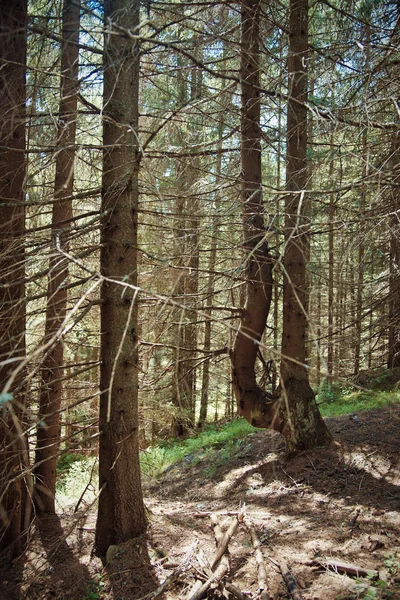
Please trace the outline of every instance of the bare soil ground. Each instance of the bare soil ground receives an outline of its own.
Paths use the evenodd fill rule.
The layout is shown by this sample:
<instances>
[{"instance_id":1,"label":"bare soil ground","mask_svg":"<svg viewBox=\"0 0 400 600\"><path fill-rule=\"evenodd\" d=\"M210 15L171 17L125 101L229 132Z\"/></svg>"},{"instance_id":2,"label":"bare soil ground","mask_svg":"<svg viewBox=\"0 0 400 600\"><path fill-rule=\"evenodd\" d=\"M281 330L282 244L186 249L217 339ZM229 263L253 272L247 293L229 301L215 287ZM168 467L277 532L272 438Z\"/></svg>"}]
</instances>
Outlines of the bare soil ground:
<instances>
[{"instance_id":1,"label":"bare soil ground","mask_svg":"<svg viewBox=\"0 0 400 600\"><path fill-rule=\"evenodd\" d=\"M54 519L44 518L39 521L27 552L10 566L4 557L0 567L0 599L18 599L125 600L137 598L174 600L188 598L196 577L201 580L207 577L216 546L209 513L218 513L221 526L226 529L241 509L245 510L258 535L267 571L270 596L275 599L291 597L278 568L270 560L289 566L299 585L299 594L304 600L373 599L400 599L400 406L329 419L327 423L336 441L333 448L305 453L289 461L285 459L283 441L277 434L261 431L248 436L228 452L223 448L190 456L167 471L161 479L145 482L146 505L149 511L150 526L147 536L110 549L106 567L92 554L95 520L95 509L77 514L63 514ZM259 590L256 557L248 531L240 524L229 545L230 571L227 578L248 599L257 598ZM313 560L325 561L334 559L379 571L379 580L351 576L307 564ZM208 598L229 597L228 591L220 586L209 591Z\"/></svg>"}]
</instances>

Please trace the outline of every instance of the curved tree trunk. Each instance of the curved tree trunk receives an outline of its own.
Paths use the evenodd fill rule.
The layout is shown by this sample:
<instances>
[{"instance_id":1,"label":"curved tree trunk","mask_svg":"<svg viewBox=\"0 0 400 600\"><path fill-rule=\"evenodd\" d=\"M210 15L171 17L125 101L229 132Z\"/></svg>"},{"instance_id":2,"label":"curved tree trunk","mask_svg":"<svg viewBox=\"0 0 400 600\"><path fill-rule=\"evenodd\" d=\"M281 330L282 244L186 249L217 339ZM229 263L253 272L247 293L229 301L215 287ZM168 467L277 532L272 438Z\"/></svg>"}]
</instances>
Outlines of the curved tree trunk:
<instances>
[{"instance_id":1,"label":"curved tree trunk","mask_svg":"<svg viewBox=\"0 0 400 600\"><path fill-rule=\"evenodd\" d=\"M99 475L100 494L96 530L96 552L103 557L111 544L118 544L144 533L147 523L142 493L139 462L138 425L138 319L136 291L137 281L138 172L139 168L138 121L139 69L139 51L137 43L119 34L118 29L105 33L104 70L104 100L102 220L101 229L101 273L106 279L102 285L101 330L100 420ZM105 27L110 31L115 24L137 34L139 22L139 0L105 0ZM109 279L125 282L131 286L123 288Z\"/></svg>"},{"instance_id":2,"label":"curved tree trunk","mask_svg":"<svg viewBox=\"0 0 400 600\"><path fill-rule=\"evenodd\" d=\"M272 259L270 255L263 217L261 166L259 74L259 4L257 0L245 0L242 4L242 53L241 68L242 90L242 149L242 189L244 246L247 252L247 300L232 354L233 384L240 414L254 426L274 428L285 436L289 453L323 444L331 439L318 410L307 376L305 336L307 329L307 318L305 313L307 284L306 271L307 245L301 218L307 179L306 159L307 137L307 115L304 103L307 97L307 76L305 69L308 45L307 26L307 0L291 0L290 14L289 89L287 155L287 188L295 193L288 194L286 201L285 235L283 331L280 398L269 395L256 382L255 366L260 340L265 328L272 296Z\"/></svg>"},{"instance_id":3,"label":"curved tree trunk","mask_svg":"<svg viewBox=\"0 0 400 600\"><path fill-rule=\"evenodd\" d=\"M285 233L282 342L281 379L282 399L284 403L285 424L281 432L285 435L289 453L326 444L331 438L316 404L314 394L309 384L308 378L306 345L307 323L307 292L306 263L308 254L307 249L307 224L304 217L307 182L307 164L306 160L307 140L307 109L305 105L307 98L308 16L308 0L290 0L288 69L289 75L289 93L287 127L286 185L288 192L285 203Z\"/></svg>"},{"instance_id":4,"label":"curved tree trunk","mask_svg":"<svg viewBox=\"0 0 400 600\"><path fill-rule=\"evenodd\" d=\"M38 427L35 472L36 478L35 499L38 512L55 513L56 462L60 437L60 423L59 410L61 406L64 347L60 329L66 314L67 298L68 261L58 251L57 246L63 250L68 250L68 230L72 216L72 198L74 182L75 136L76 128L79 56L78 46L80 17L80 0L64 0L62 22L60 114L58 126L56 167L52 221L52 232L53 242L48 285L45 336L46 341L57 335L57 340L44 358L41 373L42 377L40 397L39 420L43 425Z\"/></svg>"},{"instance_id":5,"label":"curved tree trunk","mask_svg":"<svg viewBox=\"0 0 400 600\"><path fill-rule=\"evenodd\" d=\"M246 303L232 353L233 387L237 402L239 414L255 426L280 428L276 412L276 402L256 383L255 364L261 338L265 328L272 298L272 260L270 256L263 215L260 128L259 59L259 0L243 0L242 5L242 37L241 60L242 98L241 129L242 196L244 247L248 254L246 259L247 295Z\"/></svg>"}]
</instances>

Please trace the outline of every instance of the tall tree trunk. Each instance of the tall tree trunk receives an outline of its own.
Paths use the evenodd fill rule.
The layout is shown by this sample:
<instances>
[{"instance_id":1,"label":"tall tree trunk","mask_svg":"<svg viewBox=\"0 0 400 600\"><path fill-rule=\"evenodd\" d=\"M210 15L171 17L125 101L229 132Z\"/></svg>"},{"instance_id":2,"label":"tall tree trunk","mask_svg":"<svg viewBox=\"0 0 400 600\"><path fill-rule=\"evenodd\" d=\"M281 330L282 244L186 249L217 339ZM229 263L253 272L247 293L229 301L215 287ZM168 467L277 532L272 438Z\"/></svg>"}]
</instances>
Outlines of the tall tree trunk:
<instances>
[{"instance_id":1,"label":"tall tree trunk","mask_svg":"<svg viewBox=\"0 0 400 600\"><path fill-rule=\"evenodd\" d=\"M0 344L0 355L2 362L0 369L0 426L0 549L12 546L12 555L16 557L21 552L29 523L29 501L26 482L20 477L23 470L28 467L27 441L23 423L24 417L25 391L22 376L17 376L8 392L8 380L14 368L25 358L25 254L24 248L25 212L24 206L26 167L25 148L26 54L27 0L6 0L0 4L0 220Z\"/></svg>"},{"instance_id":2,"label":"tall tree trunk","mask_svg":"<svg viewBox=\"0 0 400 600\"><path fill-rule=\"evenodd\" d=\"M335 259L334 243L335 241L334 230L335 208L335 194L330 192L329 199L328 219L329 217L328 230L328 333L327 346L328 344L327 359L328 384L331 385L333 373L334 359L334 339L333 335L334 327L334 281ZM331 154L329 166L329 181L333 183L334 171L334 131L332 126L330 137L330 152ZM333 105L333 96L332 103Z\"/></svg>"},{"instance_id":3,"label":"tall tree trunk","mask_svg":"<svg viewBox=\"0 0 400 600\"><path fill-rule=\"evenodd\" d=\"M44 358L41 373L42 378L40 395L39 416L40 425L37 431L36 465L35 470L36 479L35 496L36 505L39 512L55 513L56 462L60 436L60 427L59 410L61 406L64 353L61 326L66 314L67 299L68 261L60 254L58 249L68 250L68 230L72 216L72 198L74 182L74 169L78 82L79 52L80 0L64 0L62 22L61 79L55 181L52 217L52 233L53 243L48 286L45 334L45 341L50 340L54 335L58 338Z\"/></svg>"},{"instance_id":4,"label":"tall tree trunk","mask_svg":"<svg viewBox=\"0 0 400 600\"><path fill-rule=\"evenodd\" d=\"M358 274L355 322L354 370L354 375L358 375L360 369L362 338L362 323L363 301L364 285L365 241L366 230L365 223L365 217L367 190L367 179L369 172L369 156L368 145L367 128L364 128L362 134L362 151L361 155L362 165L362 177L364 181L361 189L360 200L360 213L358 249ZM370 41L371 36L370 25L366 24L365 47L365 61L364 68L366 73L368 73L369 67ZM366 18L371 19L370 11ZM368 112L366 115L368 119Z\"/></svg>"},{"instance_id":5,"label":"tall tree trunk","mask_svg":"<svg viewBox=\"0 0 400 600\"><path fill-rule=\"evenodd\" d=\"M215 214L212 219L212 230L210 246L210 253L208 267L209 272L207 286L206 299L207 307L203 310L206 316L203 348L206 355L210 353L211 349L212 317L212 306L214 290L215 274L214 272L215 268L217 252L217 233L219 225L219 191L218 187L221 183L222 161L221 151L222 149L222 138L224 126L224 118L222 114L218 124L218 134L216 168L216 177ZM207 414L209 393L210 373L210 361L208 358L203 366L200 407L198 426L201 428L207 420Z\"/></svg>"},{"instance_id":6,"label":"tall tree trunk","mask_svg":"<svg viewBox=\"0 0 400 600\"><path fill-rule=\"evenodd\" d=\"M191 362L187 346L188 341L188 319L192 318L192 314L181 308L177 308L174 312L174 340L176 348L174 359L175 368L172 384L172 403L176 408L171 427L171 434L175 437L185 437L193 426L192 397L192 389L193 381L189 373ZM187 288L189 239L188 230L189 226L188 222L190 187L190 178L188 166L183 162L177 166L176 182L177 192L175 205L174 242L174 260L177 271L177 279L174 286L174 296L181 305L186 304L185 292ZM178 53L177 62L179 68L177 78L179 107L183 108L188 105L188 88L184 73L185 61L182 55ZM179 142L183 147L187 141L185 128L179 137ZM185 10L181 6L182 16Z\"/></svg>"},{"instance_id":7,"label":"tall tree trunk","mask_svg":"<svg viewBox=\"0 0 400 600\"><path fill-rule=\"evenodd\" d=\"M307 250L306 229L307 224L304 219L305 199L307 184L307 165L306 161L307 139L307 70L308 48L308 0L290 0L289 29L289 54L288 58L289 90L287 133L286 184L288 192L285 202L285 233L282 348L281 373L282 396L287 414L283 431L287 441L289 453L325 444L330 440L330 436L316 404L314 394L309 384L306 362L307 300L305 296L307 288L306 271Z\"/></svg>"},{"instance_id":8,"label":"tall tree trunk","mask_svg":"<svg viewBox=\"0 0 400 600\"><path fill-rule=\"evenodd\" d=\"M259 52L259 0L243 0L241 12L242 26L241 59L242 101L241 106L241 151L242 173L242 203L244 246L247 256L246 268L247 284L246 288L247 298L231 357L232 363L233 387L237 402L239 413L255 426L262 427L279 426L274 401L256 382L255 365L260 342L266 325L272 294L272 260L270 256L263 215L261 156Z\"/></svg>"},{"instance_id":9,"label":"tall tree trunk","mask_svg":"<svg viewBox=\"0 0 400 600\"><path fill-rule=\"evenodd\" d=\"M400 215L400 206L398 188L400 181L400 135L397 131L393 136L392 147L392 160L393 186L392 196L393 200L392 215L390 226L390 263L389 286L389 316L388 360L387 363L389 368L400 367Z\"/></svg>"},{"instance_id":10,"label":"tall tree trunk","mask_svg":"<svg viewBox=\"0 0 400 600\"><path fill-rule=\"evenodd\" d=\"M104 119L103 142L102 222L101 229L101 272L106 279L102 287L101 323L100 423L99 470L100 493L95 541L97 554L104 556L110 544L117 544L144 533L147 524L141 486L138 445L138 396L137 275L138 178L139 162L138 128L139 50L137 43L113 31L113 25L122 26L137 34L139 22L139 0L105 0L104 94L103 113ZM126 283L127 288L112 282L109 278Z\"/></svg>"}]
</instances>

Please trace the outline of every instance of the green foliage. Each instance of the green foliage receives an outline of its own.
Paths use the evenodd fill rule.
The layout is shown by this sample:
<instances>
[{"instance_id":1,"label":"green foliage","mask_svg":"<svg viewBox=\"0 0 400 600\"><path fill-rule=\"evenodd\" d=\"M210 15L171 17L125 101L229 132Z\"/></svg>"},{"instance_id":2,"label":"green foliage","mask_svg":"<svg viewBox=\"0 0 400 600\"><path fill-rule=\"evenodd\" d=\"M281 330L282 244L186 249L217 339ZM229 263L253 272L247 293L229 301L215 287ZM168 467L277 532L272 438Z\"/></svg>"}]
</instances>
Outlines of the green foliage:
<instances>
[{"instance_id":1,"label":"green foliage","mask_svg":"<svg viewBox=\"0 0 400 600\"><path fill-rule=\"evenodd\" d=\"M60 475L65 474L69 471L71 467L74 462L80 461L85 458L81 455L67 452L61 456L57 462L57 474Z\"/></svg>"},{"instance_id":2,"label":"green foliage","mask_svg":"<svg viewBox=\"0 0 400 600\"><path fill-rule=\"evenodd\" d=\"M197 435L182 441L172 440L163 443L154 447L148 451L141 453L141 465L143 473L153 476L158 476L170 466L184 459L189 463L196 463L201 458L211 452L214 458L215 453L210 451L220 448L222 450L218 457L219 465L226 461L228 456L230 457L233 452L241 442L241 438L252 432L257 431L246 421L240 418L221 426L209 425L206 429ZM217 467L213 466L211 470L215 471Z\"/></svg>"},{"instance_id":3,"label":"green foliage","mask_svg":"<svg viewBox=\"0 0 400 600\"><path fill-rule=\"evenodd\" d=\"M342 390L342 395L336 391L332 392L331 396L317 395L317 401L320 405L319 407L323 416L335 416L368 410L375 408L384 407L400 403L400 391L387 392L385 391L378 392L370 391L352 390L347 388Z\"/></svg>"},{"instance_id":4,"label":"green foliage","mask_svg":"<svg viewBox=\"0 0 400 600\"><path fill-rule=\"evenodd\" d=\"M58 503L64 506L76 504L85 491L84 500L90 502L94 500L98 486L98 477L96 465L96 458L91 456L89 457L83 455L67 453L60 458L57 468L59 475L57 480L56 491L56 498Z\"/></svg>"},{"instance_id":5,"label":"green foliage","mask_svg":"<svg viewBox=\"0 0 400 600\"><path fill-rule=\"evenodd\" d=\"M100 575L95 579L90 581L88 586L87 591L83 599L84 600L100 600L103 596L105 584L104 580L102 575Z\"/></svg>"},{"instance_id":6,"label":"green foliage","mask_svg":"<svg viewBox=\"0 0 400 600\"><path fill-rule=\"evenodd\" d=\"M317 399L317 403L331 403L336 402L342 398L344 390L342 385L337 383L331 383L325 380L320 387L318 391L316 399Z\"/></svg>"},{"instance_id":7,"label":"green foliage","mask_svg":"<svg viewBox=\"0 0 400 600\"><path fill-rule=\"evenodd\" d=\"M400 576L400 548L395 548L393 552L385 555L384 563L387 569L391 576L396 577Z\"/></svg>"}]
</instances>

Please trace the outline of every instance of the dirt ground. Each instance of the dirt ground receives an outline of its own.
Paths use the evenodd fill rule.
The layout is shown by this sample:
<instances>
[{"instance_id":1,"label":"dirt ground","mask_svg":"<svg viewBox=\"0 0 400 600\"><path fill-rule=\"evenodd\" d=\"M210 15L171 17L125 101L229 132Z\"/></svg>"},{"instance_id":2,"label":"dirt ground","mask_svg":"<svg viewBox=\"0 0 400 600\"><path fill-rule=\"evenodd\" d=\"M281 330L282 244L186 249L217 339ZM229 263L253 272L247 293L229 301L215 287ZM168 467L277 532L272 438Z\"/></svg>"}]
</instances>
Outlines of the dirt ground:
<instances>
[{"instance_id":1,"label":"dirt ground","mask_svg":"<svg viewBox=\"0 0 400 600\"><path fill-rule=\"evenodd\" d=\"M91 554L94 540L95 510L39 520L27 553L9 566L4 557L0 567L0 599L62 599L81 600L190 599L195 579L203 582L209 577L216 546L210 515L214 513L223 531L238 520L237 513L243 511L258 537L261 552L255 552L248 529L240 522L229 544L229 572L221 585L211 587L207 597L247 600L259 597L258 557L262 557L266 569L270 598L291 598L278 565L287 567L296 578L298 598L306 600L385 599L400 599L400 406L326 420L336 442L332 449L305 453L289 461L285 459L283 442L278 434L262 431L251 434L227 452L224 447L190 456L167 471L161 479L144 481L145 497L150 523L147 536L110 549L106 566ZM327 568L326 563L333 560L354 564L360 568L379 571L379 578L353 576Z\"/></svg>"}]
</instances>

